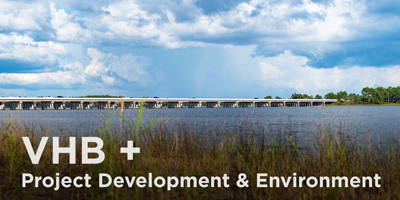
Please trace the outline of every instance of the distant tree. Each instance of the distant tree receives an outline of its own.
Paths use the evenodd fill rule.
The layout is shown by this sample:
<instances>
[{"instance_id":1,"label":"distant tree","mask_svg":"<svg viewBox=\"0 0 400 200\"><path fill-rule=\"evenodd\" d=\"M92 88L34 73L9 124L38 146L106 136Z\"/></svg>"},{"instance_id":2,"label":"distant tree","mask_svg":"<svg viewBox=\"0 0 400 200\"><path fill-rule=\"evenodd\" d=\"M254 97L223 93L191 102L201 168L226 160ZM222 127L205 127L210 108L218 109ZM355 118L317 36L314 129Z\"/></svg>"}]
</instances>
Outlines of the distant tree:
<instances>
[{"instance_id":1,"label":"distant tree","mask_svg":"<svg viewBox=\"0 0 400 200\"><path fill-rule=\"evenodd\" d=\"M400 99L400 86L399 86L395 88L394 87L391 93L392 97L391 99L393 100L391 101L395 103L398 102L398 99Z\"/></svg>"},{"instance_id":2,"label":"distant tree","mask_svg":"<svg viewBox=\"0 0 400 200\"><path fill-rule=\"evenodd\" d=\"M372 103L372 94L373 94L372 92L373 88L366 87L364 88L363 88L361 92L362 94L362 101L369 103Z\"/></svg>"},{"instance_id":3,"label":"distant tree","mask_svg":"<svg viewBox=\"0 0 400 200\"><path fill-rule=\"evenodd\" d=\"M344 100L348 100L348 95L346 91L341 91L337 93L337 99L339 100L343 99Z\"/></svg>"},{"instance_id":4,"label":"distant tree","mask_svg":"<svg viewBox=\"0 0 400 200\"><path fill-rule=\"evenodd\" d=\"M269 95L269 96L264 97L264 99L272 99L272 96Z\"/></svg>"},{"instance_id":5,"label":"distant tree","mask_svg":"<svg viewBox=\"0 0 400 200\"><path fill-rule=\"evenodd\" d=\"M276 95L275 99L281 99L281 97L277 96Z\"/></svg>"},{"instance_id":6,"label":"distant tree","mask_svg":"<svg viewBox=\"0 0 400 200\"><path fill-rule=\"evenodd\" d=\"M295 94L292 94L290 98L293 99L303 99L304 98L303 95L294 93Z\"/></svg>"},{"instance_id":7,"label":"distant tree","mask_svg":"<svg viewBox=\"0 0 400 200\"><path fill-rule=\"evenodd\" d=\"M324 96L325 99L337 99L337 95L332 92L329 93Z\"/></svg>"},{"instance_id":8,"label":"distant tree","mask_svg":"<svg viewBox=\"0 0 400 200\"><path fill-rule=\"evenodd\" d=\"M349 97L350 102L358 104L361 104L361 96L357 94L353 93L351 93L350 92Z\"/></svg>"},{"instance_id":9,"label":"distant tree","mask_svg":"<svg viewBox=\"0 0 400 200\"><path fill-rule=\"evenodd\" d=\"M322 99L322 95L321 97L318 93L315 97L315 99Z\"/></svg>"}]
</instances>

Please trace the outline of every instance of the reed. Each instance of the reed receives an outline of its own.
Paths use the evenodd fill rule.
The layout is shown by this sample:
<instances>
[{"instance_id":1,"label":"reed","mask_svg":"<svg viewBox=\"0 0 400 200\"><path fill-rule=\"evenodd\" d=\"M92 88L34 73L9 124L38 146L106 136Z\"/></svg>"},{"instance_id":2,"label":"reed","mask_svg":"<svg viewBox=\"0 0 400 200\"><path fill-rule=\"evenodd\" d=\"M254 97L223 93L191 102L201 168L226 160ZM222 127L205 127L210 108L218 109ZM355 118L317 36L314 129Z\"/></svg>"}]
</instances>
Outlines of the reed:
<instances>
[{"instance_id":1,"label":"reed","mask_svg":"<svg viewBox=\"0 0 400 200\"><path fill-rule=\"evenodd\" d=\"M262 129L255 129L242 121L238 130L230 131L218 128L206 131L201 131L186 123L171 126L167 120L158 119L146 126L142 126L143 106L139 111L138 121L133 122L125 118L121 112L114 110L120 117L125 126L124 131L111 127L111 117L108 115L108 121L94 133L88 135L103 137L106 160L98 165L69 164L69 155L60 155L60 164L56 165L52 164L52 150L51 143L47 144L39 164L32 165L21 137L29 137L36 149L42 136L49 136L48 128L36 128L21 121L15 121L10 117L8 122L3 123L0 129L0 198L7 199L155 199L400 199L400 173L398 161L400 157L399 137L392 133L391 139L375 144L371 142L371 135L365 134L362 141L340 132L329 132L325 129L318 130L301 144L289 128L279 131L273 131ZM164 188L149 187L141 188L115 188L112 184L109 188L99 189L96 181L99 173L107 173L113 176L147 176L149 172L156 176L205 176L210 177L228 174L230 178L230 188L175 188L170 191ZM294 172L299 176L348 176L372 176L378 173L381 177L381 188L334 188L282 187L256 188L256 173L267 173L271 176L292 176ZM55 172L72 177L81 176L88 172L92 177L92 188L63 188L58 191L42 187L35 187L21 188L21 173L31 173L37 176L54 176ZM135 156L134 161L128 161L125 154L120 154L119 148L126 145L126 140L133 140L135 144L141 148L141 153ZM246 173L250 188L237 188L235 184L239 173ZM62 138L60 146L68 146L68 134L60 133L56 135ZM81 161L81 152L78 148L77 161ZM79 139L76 146L80 146Z\"/></svg>"}]
</instances>

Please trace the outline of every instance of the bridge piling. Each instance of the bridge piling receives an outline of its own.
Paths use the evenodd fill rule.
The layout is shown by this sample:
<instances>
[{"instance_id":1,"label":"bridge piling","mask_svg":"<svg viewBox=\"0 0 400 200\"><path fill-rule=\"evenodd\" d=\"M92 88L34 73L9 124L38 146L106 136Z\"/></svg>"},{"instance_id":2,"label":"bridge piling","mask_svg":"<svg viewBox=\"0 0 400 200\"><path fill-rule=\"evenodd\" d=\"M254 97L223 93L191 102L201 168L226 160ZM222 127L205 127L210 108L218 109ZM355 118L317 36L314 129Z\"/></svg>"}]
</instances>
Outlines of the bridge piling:
<instances>
[{"instance_id":1,"label":"bridge piling","mask_svg":"<svg viewBox=\"0 0 400 200\"><path fill-rule=\"evenodd\" d=\"M190 102L189 100L188 104L188 108L202 108L202 102L201 101L195 102Z\"/></svg>"},{"instance_id":2,"label":"bridge piling","mask_svg":"<svg viewBox=\"0 0 400 200\"><path fill-rule=\"evenodd\" d=\"M220 101L214 101L216 102L212 101L213 102L209 101L206 103L206 107L209 108L219 108L220 106Z\"/></svg>"}]
</instances>

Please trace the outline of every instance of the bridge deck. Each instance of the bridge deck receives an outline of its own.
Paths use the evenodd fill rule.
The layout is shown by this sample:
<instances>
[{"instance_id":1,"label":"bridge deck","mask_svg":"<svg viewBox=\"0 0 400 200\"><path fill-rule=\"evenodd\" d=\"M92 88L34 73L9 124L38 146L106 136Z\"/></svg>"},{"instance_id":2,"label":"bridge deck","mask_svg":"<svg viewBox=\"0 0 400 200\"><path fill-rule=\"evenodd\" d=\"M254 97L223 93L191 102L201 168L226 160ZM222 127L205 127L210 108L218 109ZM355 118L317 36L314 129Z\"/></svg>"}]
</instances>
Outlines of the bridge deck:
<instances>
[{"instance_id":1,"label":"bridge deck","mask_svg":"<svg viewBox=\"0 0 400 200\"><path fill-rule=\"evenodd\" d=\"M123 107L127 109L132 108L139 108L139 102L143 102L146 108L163 108L163 103L167 103L168 108L182 108L184 103L189 103L188 108L199 108L203 107L203 102L207 108L220 108L222 103L224 108L243 107L282 107L291 106L295 107L304 106L312 106L316 105L321 106L336 102L336 99L256 99L234 98L57 98L47 97L43 98L37 97L4 97L0 99L0 110L4 110L7 102L11 110L36 110L36 103L40 102L43 110L65 109L66 107L65 103L69 103L71 109L92 109L94 103L96 103L98 109L108 109L120 106L124 103Z\"/></svg>"}]
</instances>

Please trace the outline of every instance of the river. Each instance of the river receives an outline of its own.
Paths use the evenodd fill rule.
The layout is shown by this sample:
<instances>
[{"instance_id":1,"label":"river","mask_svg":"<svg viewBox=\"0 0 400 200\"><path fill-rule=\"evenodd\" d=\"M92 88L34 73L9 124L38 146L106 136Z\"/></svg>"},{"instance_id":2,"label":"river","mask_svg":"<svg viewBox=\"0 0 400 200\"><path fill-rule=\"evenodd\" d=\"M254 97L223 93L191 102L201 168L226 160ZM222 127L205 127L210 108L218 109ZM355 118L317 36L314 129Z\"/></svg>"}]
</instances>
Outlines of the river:
<instances>
[{"instance_id":1,"label":"river","mask_svg":"<svg viewBox=\"0 0 400 200\"><path fill-rule=\"evenodd\" d=\"M209 130L228 130L232 131L239 130L240 126L244 124L248 127L252 127L256 130L263 129L268 132L285 131L289 131L301 137L312 136L315 132L319 132L325 128L330 132L336 132L347 133L352 136L369 134L372 135L372 140L376 140L378 134L383 140L392 134L396 134L400 132L400 106L337 106L331 107L328 106L324 107L275 107L253 108L191 108L171 109L167 108L157 109L145 109L143 121L146 125L151 121L157 118L162 117L165 123L172 126L179 124L185 123L198 129ZM0 111L0 120L4 123L9 122L8 115L11 115L14 121L21 121L35 127L47 127L54 136L63 132L73 135L84 134L82 135L92 134L97 131L99 127L107 121L108 112L111 112L112 124L115 129L119 128L121 121L118 115L115 114L113 110L100 110L96 109L86 110L67 110L4 110ZM138 109L125 109L123 112L125 117L135 122L136 120Z\"/></svg>"}]
</instances>

